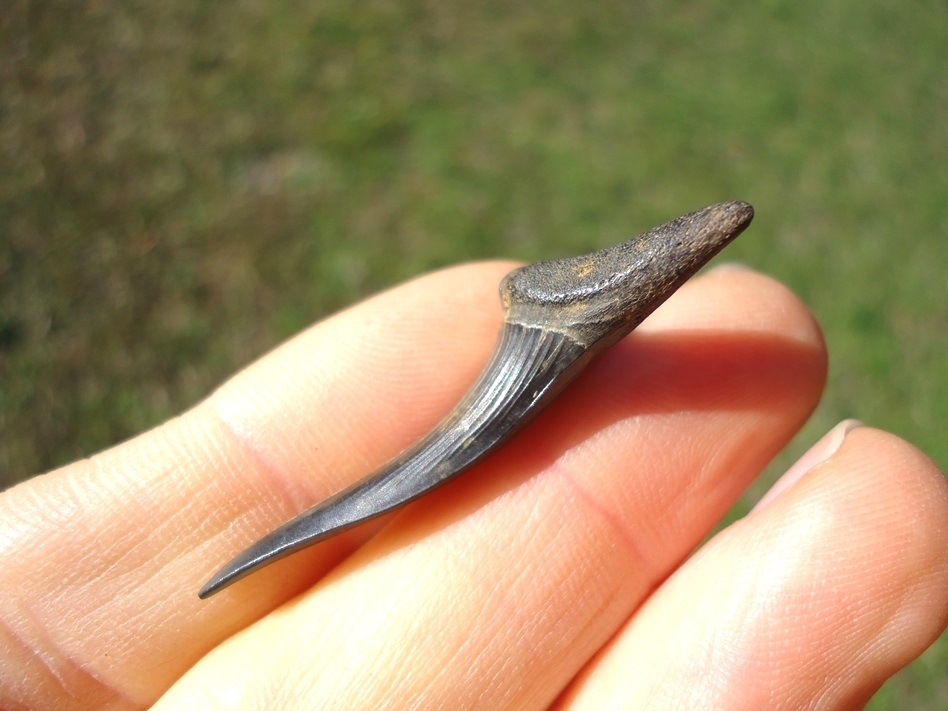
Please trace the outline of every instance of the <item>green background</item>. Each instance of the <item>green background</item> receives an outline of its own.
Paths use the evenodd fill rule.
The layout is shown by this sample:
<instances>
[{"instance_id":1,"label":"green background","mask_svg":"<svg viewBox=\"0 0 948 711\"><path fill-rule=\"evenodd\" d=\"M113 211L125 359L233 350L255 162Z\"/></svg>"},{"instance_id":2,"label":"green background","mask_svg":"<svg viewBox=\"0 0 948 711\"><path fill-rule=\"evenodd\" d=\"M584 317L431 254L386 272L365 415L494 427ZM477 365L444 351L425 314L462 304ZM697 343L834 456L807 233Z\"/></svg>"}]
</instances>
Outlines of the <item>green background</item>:
<instances>
[{"instance_id":1,"label":"green background","mask_svg":"<svg viewBox=\"0 0 948 711\"><path fill-rule=\"evenodd\" d=\"M832 358L827 393L811 423L733 514L740 515L782 468L839 419L852 416L893 431L925 448L943 468L948 464L948 278L948 5L941 0L899 3L876 0L704 3L373 1L355 3L242 0L226 3L7 0L0 19L0 487L105 447L186 409L242 365L322 316L380 288L445 264L500 256L528 260L573 254L604 246L684 212L724 199L747 199L758 211L753 227L726 254L778 277L800 294L822 323ZM870 709L942 709L948 696L948 640L944 636L922 659L882 688Z\"/></svg>"}]
</instances>

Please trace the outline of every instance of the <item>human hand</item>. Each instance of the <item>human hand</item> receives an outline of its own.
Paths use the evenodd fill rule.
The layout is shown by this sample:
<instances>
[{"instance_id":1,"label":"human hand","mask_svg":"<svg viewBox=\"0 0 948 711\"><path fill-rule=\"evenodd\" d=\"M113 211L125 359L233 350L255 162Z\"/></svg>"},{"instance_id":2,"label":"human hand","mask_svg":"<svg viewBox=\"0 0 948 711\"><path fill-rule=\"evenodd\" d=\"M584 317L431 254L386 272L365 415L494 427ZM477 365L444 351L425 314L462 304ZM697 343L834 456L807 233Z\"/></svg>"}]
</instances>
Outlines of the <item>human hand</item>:
<instances>
[{"instance_id":1,"label":"human hand","mask_svg":"<svg viewBox=\"0 0 948 711\"><path fill-rule=\"evenodd\" d=\"M185 415L116 448L11 489L0 500L0 707L7 708L289 708L563 708L853 708L864 702L885 679L924 650L948 624L948 485L929 459L901 439L869 428L838 428L806 455L757 510L687 557L761 469L805 421L823 389L825 354L819 331L799 301L773 281L745 270L716 270L687 284L631 336L601 357L515 441L465 475L389 517L369 523L271 566L204 602L197 598L198 587L233 554L286 519L365 475L423 434L460 398L492 350L501 315L495 288L510 264L479 264L432 274L374 298L319 324L247 369Z\"/></svg>"}]
</instances>

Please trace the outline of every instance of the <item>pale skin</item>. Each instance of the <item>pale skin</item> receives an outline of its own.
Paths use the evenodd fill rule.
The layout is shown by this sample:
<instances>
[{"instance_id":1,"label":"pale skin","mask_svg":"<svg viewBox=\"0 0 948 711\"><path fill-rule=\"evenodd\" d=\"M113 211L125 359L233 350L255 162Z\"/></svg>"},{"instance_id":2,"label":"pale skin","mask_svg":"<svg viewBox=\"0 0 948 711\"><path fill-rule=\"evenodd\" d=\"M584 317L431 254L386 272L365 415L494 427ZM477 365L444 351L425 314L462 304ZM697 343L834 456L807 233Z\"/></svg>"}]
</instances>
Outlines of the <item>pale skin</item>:
<instances>
[{"instance_id":1,"label":"pale skin","mask_svg":"<svg viewBox=\"0 0 948 711\"><path fill-rule=\"evenodd\" d=\"M113 449L20 485L0 496L0 703L3 709L383 709L426 708L543 709L858 709L887 678L922 652L948 625L948 484L927 456L893 434L849 423L836 428L803 457L750 515L689 554L812 412L823 388L827 358L819 328L799 300L773 280L744 269L720 269L692 280L627 339L605 354L509 446L462 476L402 510L290 557L201 602L196 590L229 557L290 517L361 477L417 439L453 406L480 371L494 344L502 312L495 292L509 262L461 266L407 283L322 322L246 369L184 415Z\"/></svg>"}]
</instances>

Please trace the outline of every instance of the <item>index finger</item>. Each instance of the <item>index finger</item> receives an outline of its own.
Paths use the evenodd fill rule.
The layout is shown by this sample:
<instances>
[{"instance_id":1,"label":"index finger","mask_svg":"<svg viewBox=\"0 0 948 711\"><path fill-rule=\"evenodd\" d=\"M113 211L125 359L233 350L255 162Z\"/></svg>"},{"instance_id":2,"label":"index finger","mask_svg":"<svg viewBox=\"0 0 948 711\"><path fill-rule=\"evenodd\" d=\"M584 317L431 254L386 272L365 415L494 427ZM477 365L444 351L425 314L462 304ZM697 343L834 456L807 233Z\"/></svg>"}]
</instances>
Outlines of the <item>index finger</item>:
<instances>
[{"instance_id":1,"label":"index finger","mask_svg":"<svg viewBox=\"0 0 948 711\"><path fill-rule=\"evenodd\" d=\"M249 367L189 412L116 448L16 487L0 497L0 588L7 591L0 602L0 698L30 699L30 707L83 708L107 703L135 707L153 702L178 676L218 642L304 589L372 532L365 526L283 562L272 575L249 580L221 601L202 602L196 597L200 584L232 553L274 525L357 479L411 443L451 407L477 375L492 346L502 316L496 286L512 264L492 263L458 267L412 281L324 321Z\"/></svg>"}]
</instances>

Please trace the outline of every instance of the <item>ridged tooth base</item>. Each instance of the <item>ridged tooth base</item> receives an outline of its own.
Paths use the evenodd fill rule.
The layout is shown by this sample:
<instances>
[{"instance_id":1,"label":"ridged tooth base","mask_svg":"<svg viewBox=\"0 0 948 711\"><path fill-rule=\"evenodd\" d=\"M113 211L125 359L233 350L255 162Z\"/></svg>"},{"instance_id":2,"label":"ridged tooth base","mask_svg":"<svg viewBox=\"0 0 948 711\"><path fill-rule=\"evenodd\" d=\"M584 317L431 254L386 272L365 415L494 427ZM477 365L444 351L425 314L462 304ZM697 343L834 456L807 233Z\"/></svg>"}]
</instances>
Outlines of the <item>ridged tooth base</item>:
<instances>
[{"instance_id":1,"label":"ridged tooth base","mask_svg":"<svg viewBox=\"0 0 948 711\"><path fill-rule=\"evenodd\" d=\"M533 327L507 323L503 326L498 344L485 370L457 406L425 437L369 476L301 514L258 541L225 566L204 587L199 594L203 599L266 565L415 499L460 473L498 447L526 425L573 377L570 373L585 349L564 334Z\"/></svg>"}]
</instances>

